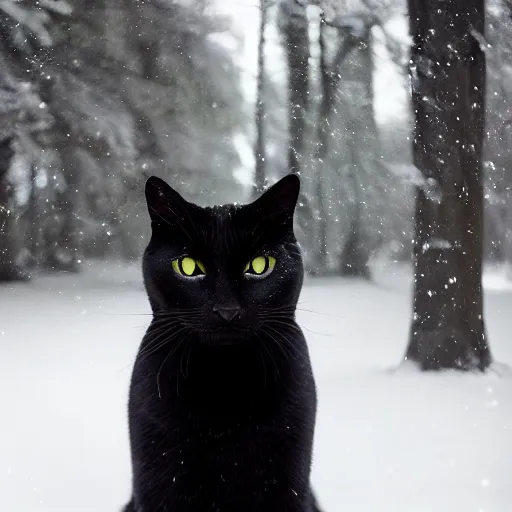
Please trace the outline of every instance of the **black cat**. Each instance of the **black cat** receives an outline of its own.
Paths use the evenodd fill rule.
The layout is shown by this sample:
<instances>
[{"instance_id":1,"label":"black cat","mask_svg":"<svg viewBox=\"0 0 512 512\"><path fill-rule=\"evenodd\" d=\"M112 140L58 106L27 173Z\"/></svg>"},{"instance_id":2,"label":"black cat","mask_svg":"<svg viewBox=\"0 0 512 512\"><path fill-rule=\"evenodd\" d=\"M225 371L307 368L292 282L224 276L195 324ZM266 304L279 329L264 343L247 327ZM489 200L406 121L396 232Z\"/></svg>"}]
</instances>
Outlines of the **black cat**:
<instances>
[{"instance_id":1,"label":"black cat","mask_svg":"<svg viewBox=\"0 0 512 512\"><path fill-rule=\"evenodd\" d=\"M293 216L300 188L299 178L289 174L250 205L230 205L205 208L189 203L163 181L152 176L146 183L146 197L152 222L152 237L143 257L144 281L153 313L153 319L140 347L132 375L129 403L129 422L133 472L133 496L125 512L313 512L318 510L309 482L316 412L316 391L306 341L295 320L295 311L303 280L302 258L293 231Z\"/></svg>"}]
</instances>

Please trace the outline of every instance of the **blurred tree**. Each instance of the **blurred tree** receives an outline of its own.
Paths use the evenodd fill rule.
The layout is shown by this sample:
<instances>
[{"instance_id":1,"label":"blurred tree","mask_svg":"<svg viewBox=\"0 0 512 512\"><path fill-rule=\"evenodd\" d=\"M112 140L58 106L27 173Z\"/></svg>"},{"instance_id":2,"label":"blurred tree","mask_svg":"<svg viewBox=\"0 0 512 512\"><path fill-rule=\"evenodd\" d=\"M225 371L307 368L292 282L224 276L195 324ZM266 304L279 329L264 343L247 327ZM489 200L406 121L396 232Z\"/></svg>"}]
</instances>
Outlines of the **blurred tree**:
<instances>
[{"instance_id":1,"label":"blurred tree","mask_svg":"<svg viewBox=\"0 0 512 512\"><path fill-rule=\"evenodd\" d=\"M307 115L309 107L310 81L309 59L310 55L309 21L307 9L308 0L281 0L279 7L278 25L283 38L288 74L287 88L288 114L288 172L302 175L302 186L297 208L297 226L300 240L306 248L310 248L314 245L315 216L312 206L307 181L309 177L302 173L304 160L307 152L306 142L307 126ZM313 270L307 256L305 262L308 272Z\"/></svg>"},{"instance_id":2,"label":"blurred tree","mask_svg":"<svg viewBox=\"0 0 512 512\"><path fill-rule=\"evenodd\" d=\"M289 133L288 126L289 122L288 81L289 76L287 62L287 52L282 30L282 9L280 1L267 0L265 4L266 8L265 49L265 71L263 77L262 90L261 94L264 106L263 127L265 143L265 176L267 183L273 182L279 179L289 171Z\"/></svg>"},{"instance_id":3,"label":"blurred tree","mask_svg":"<svg viewBox=\"0 0 512 512\"><path fill-rule=\"evenodd\" d=\"M82 11L65 1L27 2L23 7L10 0L4 0L3 7L7 16L3 18L0 27L2 33L3 52L19 75L35 84L39 91L43 104L47 105L55 121L52 132L33 142L41 146L41 150L55 148L57 152L51 170L55 180L52 200L45 205L52 211L45 216L53 218L52 230L46 234L43 256L31 255L48 268L63 270L77 270L79 257L78 234L80 227L80 217L78 208L83 190L81 179L85 177L76 158L76 152L79 147L93 151L99 156L133 144L125 136L130 126L130 118L121 119L116 114L123 109L121 103L115 103L98 80L97 65L91 65L97 54L101 33L100 18L94 16L96 5L92 4ZM37 206L37 202L30 202L33 208ZM84 5L77 2L78 7Z\"/></svg>"},{"instance_id":4,"label":"blurred tree","mask_svg":"<svg viewBox=\"0 0 512 512\"><path fill-rule=\"evenodd\" d=\"M146 126L146 153L139 159L147 174L155 173L173 181L182 192L185 184L187 195L200 203L233 200L235 195L239 195L239 188L232 176L233 169L239 165L239 158L233 140L233 135L246 129L248 119L246 115L240 84L240 74L229 51L219 43L219 37L230 28L225 20L208 12L209 2L150 1L146 2L113 0L108 3L106 42L108 54L118 69L127 70L121 83L128 102L142 117ZM133 26L151 26L151 30L133 31Z\"/></svg>"},{"instance_id":5,"label":"blurred tree","mask_svg":"<svg viewBox=\"0 0 512 512\"><path fill-rule=\"evenodd\" d=\"M300 174L300 160L304 153L305 117L308 109L309 81L309 65L308 61L310 53L309 26L306 0L283 0L280 5L280 27L284 37L289 76L288 85L289 120L290 143L288 157L289 172Z\"/></svg>"},{"instance_id":6,"label":"blurred tree","mask_svg":"<svg viewBox=\"0 0 512 512\"><path fill-rule=\"evenodd\" d=\"M487 19L485 40L482 36L479 43L486 50L487 60L487 101L486 138L484 148L485 164L486 230L486 256L495 260L507 262L512 277L512 158L509 153L512 142L512 69L510 65L512 58L512 4L501 0L487 0L486 5Z\"/></svg>"},{"instance_id":7,"label":"blurred tree","mask_svg":"<svg viewBox=\"0 0 512 512\"><path fill-rule=\"evenodd\" d=\"M19 218L16 207L15 188L12 172L16 150L24 140L28 139L30 133L47 128L51 124L51 119L38 94L28 82L22 82L16 79L12 74L0 48L0 281L17 280L24 280L29 277L20 265L20 258L22 246L21 231L17 225Z\"/></svg>"},{"instance_id":8,"label":"blurred tree","mask_svg":"<svg viewBox=\"0 0 512 512\"><path fill-rule=\"evenodd\" d=\"M0 282L14 280L24 279L27 277L19 267L16 260L19 252L14 224L14 211L12 201L12 188L8 181L8 173L14 153L12 146L13 142L13 137L3 137L0 141Z\"/></svg>"},{"instance_id":9,"label":"blurred tree","mask_svg":"<svg viewBox=\"0 0 512 512\"><path fill-rule=\"evenodd\" d=\"M21 99L22 95L19 85L6 73L5 68L0 68L0 281L4 281L22 277L22 273L16 264L17 251L15 234L12 222L13 213L12 200L12 191L8 179L8 174L14 153L12 146L15 133L13 127L22 103Z\"/></svg>"},{"instance_id":10,"label":"blurred tree","mask_svg":"<svg viewBox=\"0 0 512 512\"><path fill-rule=\"evenodd\" d=\"M152 0L142 3L135 0L94 0L90 2L42 0L19 4L13 0L2 0L0 4L0 25L2 51L19 76L35 84L55 119L54 130L32 140L36 149L34 174L46 185L31 197L30 208L39 208L40 215L31 215L42 227L30 232L41 233L42 244L26 244L44 253L34 258L47 267L76 271L81 251L93 256L111 255L113 245L125 258L140 254L146 228L142 189L145 176L154 173L172 179L179 189L185 186L190 197L201 202L223 201L240 191L231 173L239 162L232 135L245 129L246 120L240 86L239 71L233 64L232 56L217 39L228 28L224 22L208 13L208 2L183 2L168 0Z\"/></svg>"},{"instance_id":11,"label":"blurred tree","mask_svg":"<svg viewBox=\"0 0 512 512\"><path fill-rule=\"evenodd\" d=\"M357 16L340 17L330 24L336 28L341 37L341 43L335 57L331 74L339 77L342 82L342 102L340 106L343 113L342 126L345 150L341 156L341 177L345 188L349 190L347 207L348 228L339 258L339 271L342 276L350 276L370 278L369 262L374 243L377 237L367 236L365 217L369 216L368 206L370 202L369 196L379 197L383 193L379 188L382 179L377 175L381 169L377 165L378 142L374 111L373 84L372 29L378 21L373 14L361 14ZM324 218L331 213L325 209ZM334 104L331 100L331 110ZM373 238L372 244L368 243Z\"/></svg>"},{"instance_id":12,"label":"blurred tree","mask_svg":"<svg viewBox=\"0 0 512 512\"><path fill-rule=\"evenodd\" d=\"M323 187L324 163L328 154L330 119L335 99L335 94L340 76L338 66L345 56L338 53L331 68L327 62L325 29L326 25L325 13L321 10L320 14L319 37L319 61L320 95L319 117L317 121L316 148L314 156L316 163L315 167L316 193L316 205L318 209L318 242L317 273L323 273L321 269L325 272L328 266L327 257L327 236L328 222L326 217L327 211ZM338 59L338 55L342 56Z\"/></svg>"},{"instance_id":13,"label":"blurred tree","mask_svg":"<svg viewBox=\"0 0 512 512\"><path fill-rule=\"evenodd\" d=\"M257 80L257 89L255 115L256 137L255 152L255 194L259 195L265 189L267 180L265 169L266 165L265 118L264 88L265 84L265 31L267 24L268 0L260 0L260 18L258 40L258 57Z\"/></svg>"},{"instance_id":14,"label":"blurred tree","mask_svg":"<svg viewBox=\"0 0 512 512\"><path fill-rule=\"evenodd\" d=\"M412 98L415 115L414 142L414 161L423 174L428 187L418 189L416 203L416 230L414 242L414 313L406 359L418 363L424 370L447 368L484 370L491 364L491 354L487 343L483 316L482 273L483 201L482 156L484 132L485 80L486 75L485 56L474 34L484 34L484 0L409 0L411 30L414 40L411 61Z\"/></svg>"},{"instance_id":15,"label":"blurred tree","mask_svg":"<svg viewBox=\"0 0 512 512\"><path fill-rule=\"evenodd\" d=\"M389 179L389 171L379 163L379 141L374 111L373 81L374 69L373 61L374 55L373 29L377 26L381 27L386 19L394 11L386 4L382 9L371 9L361 1L356 8L352 7L343 12L339 6L328 2L319 2L326 11L321 10L319 32L319 76L320 80L318 118L316 122L316 146L313 157L315 188L315 207L318 211L316 227L318 250L316 261L316 272L322 274L336 273L346 276L370 277L369 262L374 250L381 244L383 223L379 215L385 201L385 188Z\"/></svg>"}]
</instances>

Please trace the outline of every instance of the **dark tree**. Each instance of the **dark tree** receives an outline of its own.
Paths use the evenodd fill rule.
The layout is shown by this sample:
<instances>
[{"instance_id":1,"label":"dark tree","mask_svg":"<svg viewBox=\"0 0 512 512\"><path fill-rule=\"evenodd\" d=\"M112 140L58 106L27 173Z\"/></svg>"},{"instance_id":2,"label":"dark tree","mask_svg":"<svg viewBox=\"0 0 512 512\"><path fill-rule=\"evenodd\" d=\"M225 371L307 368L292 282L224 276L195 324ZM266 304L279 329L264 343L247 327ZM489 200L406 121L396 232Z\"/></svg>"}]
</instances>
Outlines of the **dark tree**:
<instances>
[{"instance_id":1,"label":"dark tree","mask_svg":"<svg viewBox=\"0 0 512 512\"><path fill-rule=\"evenodd\" d=\"M412 97L415 120L413 143L414 162L424 175L425 185L417 191L414 246L414 313L406 359L417 362L423 370L448 368L485 370L491 364L491 354L487 342L483 314L482 275L483 203L482 151L484 135L485 57L474 34L484 34L484 0L408 0L413 40L411 67Z\"/></svg>"},{"instance_id":2,"label":"dark tree","mask_svg":"<svg viewBox=\"0 0 512 512\"><path fill-rule=\"evenodd\" d=\"M260 0L260 18L259 33L258 52L257 93L255 115L256 137L256 141L254 154L255 158L255 191L256 195L261 194L265 188L266 182L266 176L265 167L266 163L265 138L264 130L265 124L264 88L265 78L265 30L267 22L267 16L268 8L267 4L268 0Z\"/></svg>"},{"instance_id":3,"label":"dark tree","mask_svg":"<svg viewBox=\"0 0 512 512\"><path fill-rule=\"evenodd\" d=\"M284 35L286 55L289 75L288 80L289 124L290 137L289 154L289 173L300 173L300 159L304 152L304 140L306 117L309 101L309 65L308 61L310 53L309 27L306 4L303 0L284 0L281 4L281 19L282 31Z\"/></svg>"},{"instance_id":4,"label":"dark tree","mask_svg":"<svg viewBox=\"0 0 512 512\"><path fill-rule=\"evenodd\" d=\"M11 78L4 70L0 70L0 281L10 280L19 275L15 262L16 254L15 240L13 231L11 210L12 192L8 180L8 173L14 153L12 146L15 132L12 127L16 119L20 104L20 94Z\"/></svg>"},{"instance_id":5,"label":"dark tree","mask_svg":"<svg viewBox=\"0 0 512 512\"><path fill-rule=\"evenodd\" d=\"M319 217L318 234L318 267L321 269L327 269L327 221L325 217L327 209L325 204L322 183L322 173L325 161L328 151L330 116L334 102L338 73L334 72L327 62L326 51L325 30L326 22L324 13L322 11L320 22L319 40L320 54L320 77L321 97L319 111L319 118L317 124L317 145L315 153L316 165L316 194L317 206L320 213Z\"/></svg>"},{"instance_id":6,"label":"dark tree","mask_svg":"<svg viewBox=\"0 0 512 512\"><path fill-rule=\"evenodd\" d=\"M0 140L0 281L7 281L23 279L25 277L23 273L16 264L16 259L18 252L14 226L12 196L12 188L9 183L7 175L14 152L12 148L13 138Z\"/></svg>"},{"instance_id":7,"label":"dark tree","mask_svg":"<svg viewBox=\"0 0 512 512\"><path fill-rule=\"evenodd\" d=\"M288 156L288 172L301 175L306 149L306 142L307 115L309 106L310 80L309 63L310 51L309 22L307 12L308 1L303 0L281 0L279 7L279 23L285 50L288 72L287 94L288 98L288 129L289 133ZM297 207L297 230L299 238L305 247L312 247L314 243L315 212L306 192L307 188L307 176L302 176L303 184ZM305 264L308 272L315 273L314 269L306 257Z\"/></svg>"}]
</instances>

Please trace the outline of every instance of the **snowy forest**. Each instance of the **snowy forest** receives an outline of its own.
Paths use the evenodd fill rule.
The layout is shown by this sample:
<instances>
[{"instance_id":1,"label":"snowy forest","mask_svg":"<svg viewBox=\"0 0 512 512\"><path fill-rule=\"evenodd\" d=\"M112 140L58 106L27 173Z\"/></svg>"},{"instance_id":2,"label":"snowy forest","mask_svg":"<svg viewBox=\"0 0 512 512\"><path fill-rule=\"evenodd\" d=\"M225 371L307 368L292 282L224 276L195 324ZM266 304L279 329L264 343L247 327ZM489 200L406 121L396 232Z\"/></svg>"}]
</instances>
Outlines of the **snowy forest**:
<instances>
[{"instance_id":1,"label":"snowy forest","mask_svg":"<svg viewBox=\"0 0 512 512\"><path fill-rule=\"evenodd\" d=\"M130 368L148 316L139 263L151 231L143 189L148 176L159 175L191 201L201 205L249 202L289 172L301 176L301 189L294 227L303 253L306 280L297 315L310 346L320 396L312 481L324 512L360 511L510 512L512 499L510 477L512 409L512 343L512 0L0 0L0 397L6 417L0 438L0 509L13 512L119 510L130 489L125 407Z\"/></svg>"}]
</instances>

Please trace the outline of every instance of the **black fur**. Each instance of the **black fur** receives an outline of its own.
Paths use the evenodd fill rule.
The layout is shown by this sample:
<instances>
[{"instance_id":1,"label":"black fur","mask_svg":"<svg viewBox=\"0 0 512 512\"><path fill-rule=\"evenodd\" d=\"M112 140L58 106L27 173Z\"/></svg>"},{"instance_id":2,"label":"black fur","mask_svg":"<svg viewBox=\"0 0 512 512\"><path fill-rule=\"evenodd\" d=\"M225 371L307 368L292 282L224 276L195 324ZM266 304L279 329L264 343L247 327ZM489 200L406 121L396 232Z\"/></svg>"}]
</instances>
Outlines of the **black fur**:
<instances>
[{"instance_id":1,"label":"black fur","mask_svg":"<svg viewBox=\"0 0 512 512\"><path fill-rule=\"evenodd\" d=\"M159 178L150 178L146 185L146 196L152 223L152 237L143 258L144 281L153 312L153 320L142 342L133 370L129 402L129 420L133 475L133 496L125 512L313 512L318 510L310 486L310 471L316 411L316 391L306 341L295 320L295 310L303 280L302 258L293 232L293 215L299 191L299 178L291 175L284 178L251 205L204 208L189 203ZM187 254L203 262L207 274L195 280L181 276L172 269L171 261ZM247 278L244 273L245 264L260 253L276 258L275 269L264 279ZM214 311L223 308L239 308L239 315L229 323Z\"/></svg>"}]
</instances>

